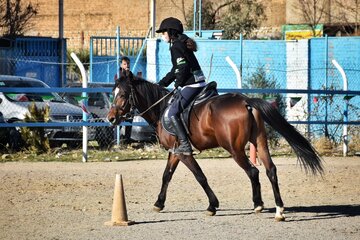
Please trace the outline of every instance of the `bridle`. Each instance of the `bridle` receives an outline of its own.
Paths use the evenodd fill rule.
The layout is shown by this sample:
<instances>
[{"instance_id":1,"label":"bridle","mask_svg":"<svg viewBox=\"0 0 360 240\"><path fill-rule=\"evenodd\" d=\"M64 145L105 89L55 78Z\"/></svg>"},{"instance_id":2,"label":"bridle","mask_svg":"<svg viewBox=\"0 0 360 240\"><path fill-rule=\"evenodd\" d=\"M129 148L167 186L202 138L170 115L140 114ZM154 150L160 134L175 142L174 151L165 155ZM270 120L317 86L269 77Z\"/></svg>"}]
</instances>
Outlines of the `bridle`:
<instances>
[{"instance_id":1,"label":"bridle","mask_svg":"<svg viewBox=\"0 0 360 240\"><path fill-rule=\"evenodd\" d=\"M125 104L121 107L120 106L120 110L124 111L127 107L129 104L130 106L130 111L120 116L120 118L124 118L126 120L133 119L135 115L135 109L136 109L135 105L135 101L134 92L135 92L134 88L132 84L130 84L130 91L129 96L126 100ZM150 106L144 111L136 115L143 117L142 116L150 110L176 91L176 88L175 88L170 92L168 93ZM112 107L116 107L116 106L115 102L119 94L120 93L117 93L113 100ZM121 96L120 97L124 98L126 97Z\"/></svg>"},{"instance_id":2,"label":"bridle","mask_svg":"<svg viewBox=\"0 0 360 240\"><path fill-rule=\"evenodd\" d=\"M118 107L118 109L124 112L126 108L130 105L130 111L122 115L120 115L120 118L122 118L126 120L132 119L135 115L135 111L134 94L134 90L132 84L131 86L131 90L127 99L126 96L127 95L120 95L120 97L118 92L114 97L111 107L113 108L117 108L116 104L116 101L118 97L125 99L125 101L126 101L124 105L120 107Z\"/></svg>"}]
</instances>

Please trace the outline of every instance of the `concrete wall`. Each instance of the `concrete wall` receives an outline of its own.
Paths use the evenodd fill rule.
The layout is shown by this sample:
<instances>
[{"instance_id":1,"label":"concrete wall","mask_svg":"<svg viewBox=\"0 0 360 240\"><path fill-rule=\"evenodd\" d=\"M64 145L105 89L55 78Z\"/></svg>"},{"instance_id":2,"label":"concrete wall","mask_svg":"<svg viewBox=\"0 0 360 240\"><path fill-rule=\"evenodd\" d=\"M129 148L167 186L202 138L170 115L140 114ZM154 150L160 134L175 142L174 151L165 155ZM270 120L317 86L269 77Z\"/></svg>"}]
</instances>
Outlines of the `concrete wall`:
<instances>
[{"instance_id":1,"label":"concrete wall","mask_svg":"<svg viewBox=\"0 0 360 240\"><path fill-rule=\"evenodd\" d=\"M298 41L287 41L286 46L287 82L287 89L309 89L310 84L309 83L309 40L302 40ZM286 98L287 106L287 119L295 121L305 121L308 115L307 110L308 97L307 94L296 94L292 93L287 95L287 100ZM306 127L304 124L302 127Z\"/></svg>"},{"instance_id":2,"label":"concrete wall","mask_svg":"<svg viewBox=\"0 0 360 240\"><path fill-rule=\"evenodd\" d=\"M152 0L99 0L95 1L81 0L64 0L64 35L67 40L68 47L72 49L85 48L89 48L89 40L91 36L116 36L116 26L121 26L121 36L139 36L144 37L149 29L150 4ZM32 22L35 26L25 35L58 37L58 0L35 0L39 5L39 11L37 16L33 18ZM194 0L179 0L175 1L163 0L156 0L156 26L159 26L161 20L170 16L177 17L184 22L184 13L191 12ZM275 34L274 32L280 32L280 26L285 24L285 5L286 0L275 0L269 1L261 0L266 7L266 14L269 18L263 25L263 30L264 34ZM220 1L212 0L219 6L224 0Z\"/></svg>"}]
</instances>

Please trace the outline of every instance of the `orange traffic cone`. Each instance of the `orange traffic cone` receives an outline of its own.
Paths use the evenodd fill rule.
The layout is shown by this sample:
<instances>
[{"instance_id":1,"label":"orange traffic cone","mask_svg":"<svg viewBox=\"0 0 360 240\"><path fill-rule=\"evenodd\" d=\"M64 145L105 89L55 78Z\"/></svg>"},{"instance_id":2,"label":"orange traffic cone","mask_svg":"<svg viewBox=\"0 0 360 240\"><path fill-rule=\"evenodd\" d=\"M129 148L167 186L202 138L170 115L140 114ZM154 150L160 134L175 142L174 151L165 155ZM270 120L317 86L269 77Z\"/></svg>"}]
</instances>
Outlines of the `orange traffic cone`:
<instances>
[{"instance_id":1,"label":"orange traffic cone","mask_svg":"<svg viewBox=\"0 0 360 240\"><path fill-rule=\"evenodd\" d=\"M105 225L112 226L126 226L131 225L135 223L134 221L129 221L128 219L126 205L124 190L123 185L122 177L120 174L116 174L115 183L113 202L112 213L111 221L105 222Z\"/></svg>"}]
</instances>

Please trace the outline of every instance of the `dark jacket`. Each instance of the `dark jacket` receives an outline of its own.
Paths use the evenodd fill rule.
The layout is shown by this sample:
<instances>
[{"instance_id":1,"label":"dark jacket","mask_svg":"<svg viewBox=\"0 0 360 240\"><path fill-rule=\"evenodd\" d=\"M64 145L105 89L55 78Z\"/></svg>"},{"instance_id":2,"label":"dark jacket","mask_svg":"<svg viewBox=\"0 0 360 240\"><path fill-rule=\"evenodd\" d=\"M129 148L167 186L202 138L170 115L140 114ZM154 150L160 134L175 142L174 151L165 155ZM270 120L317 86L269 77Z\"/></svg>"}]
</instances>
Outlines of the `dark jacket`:
<instances>
[{"instance_id":1,"label":"dark jacket","mask_svg":"<svg viewBox=\"0 0 360 240\"><path fill-rule=\"evenodd\" d=\"M129 70L127 71L121 68L121 67L119 68L120 76L121 77L125 77L130 75L130 73L133 78L133 75L131 71ZM120 78L118 76L117 74L118 74L117 72L114 76L114 81L115 81Z\"/></svg>"},{"instance_id":2,"label":"dark jacket","mask_svg":"<svg viewBox=\"0 0 360 240\"><path fill-rule=\"evenodd\" d=\"M171 70L163 79L159 81L159 85L167 87L169 85L175 80L175 87L181 87L199 82L199 81L195 80L194 73L196 71L201 70L200 66L195 56L193 50L188 49L186 42L189 38L184 34L180 34L178 38L173 41L170 46L171 60L173 66Z\"/></svg>"}]
</instances>

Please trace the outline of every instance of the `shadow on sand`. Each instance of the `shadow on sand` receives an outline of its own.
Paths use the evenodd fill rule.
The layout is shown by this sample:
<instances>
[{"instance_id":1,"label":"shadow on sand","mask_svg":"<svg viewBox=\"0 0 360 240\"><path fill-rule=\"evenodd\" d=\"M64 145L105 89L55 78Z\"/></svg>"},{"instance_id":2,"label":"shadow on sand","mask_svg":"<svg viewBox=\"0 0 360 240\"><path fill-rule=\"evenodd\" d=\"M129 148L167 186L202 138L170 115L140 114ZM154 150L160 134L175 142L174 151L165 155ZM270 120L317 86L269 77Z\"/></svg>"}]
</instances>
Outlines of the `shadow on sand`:
<instances>
[{"instance_id":1,"label":"shadow on sand","mask_svg":"<svg viewBox=\"0 0 360 240\"><path fill-rule=\"evenodd\" d=\"M360 216L360 205L321 205L319 206L307 206L285 207L285 213L291 214L293 213L299 215L294 217L291 219L286 219L289 221L306 221L310 220L329 219L345 217L353 217ZM310 213L311 215L307 214L300 217L301 213Z\"/></svg>"},{"instance_id":2,"label":"shadow on sand","mask_svg":"<svg viewBox=\"0 0 360 240\"><path fill-rule=\"evenodd\" d=\"M355 217L360 216L360 205L321 205L319 206L305 206L285 207L286 222L312 221L313 220L330 219L346 217ZM218 209L217 213L215 217L236 216L242 216L254 214L253 209ZM183 218L173 219L146 221L139 221L134 224L141 224L162 223L166 222L189 221L194 221L199 220L196 218ZM207 212L203 210L181 210L179 211L164 211L159 214L163 214L190 213L199 212ZM275 213L275 208L265 208L262 213ZM274 217L273 216L268 218L270 219Z\"/></svg>"}]
</instances>

